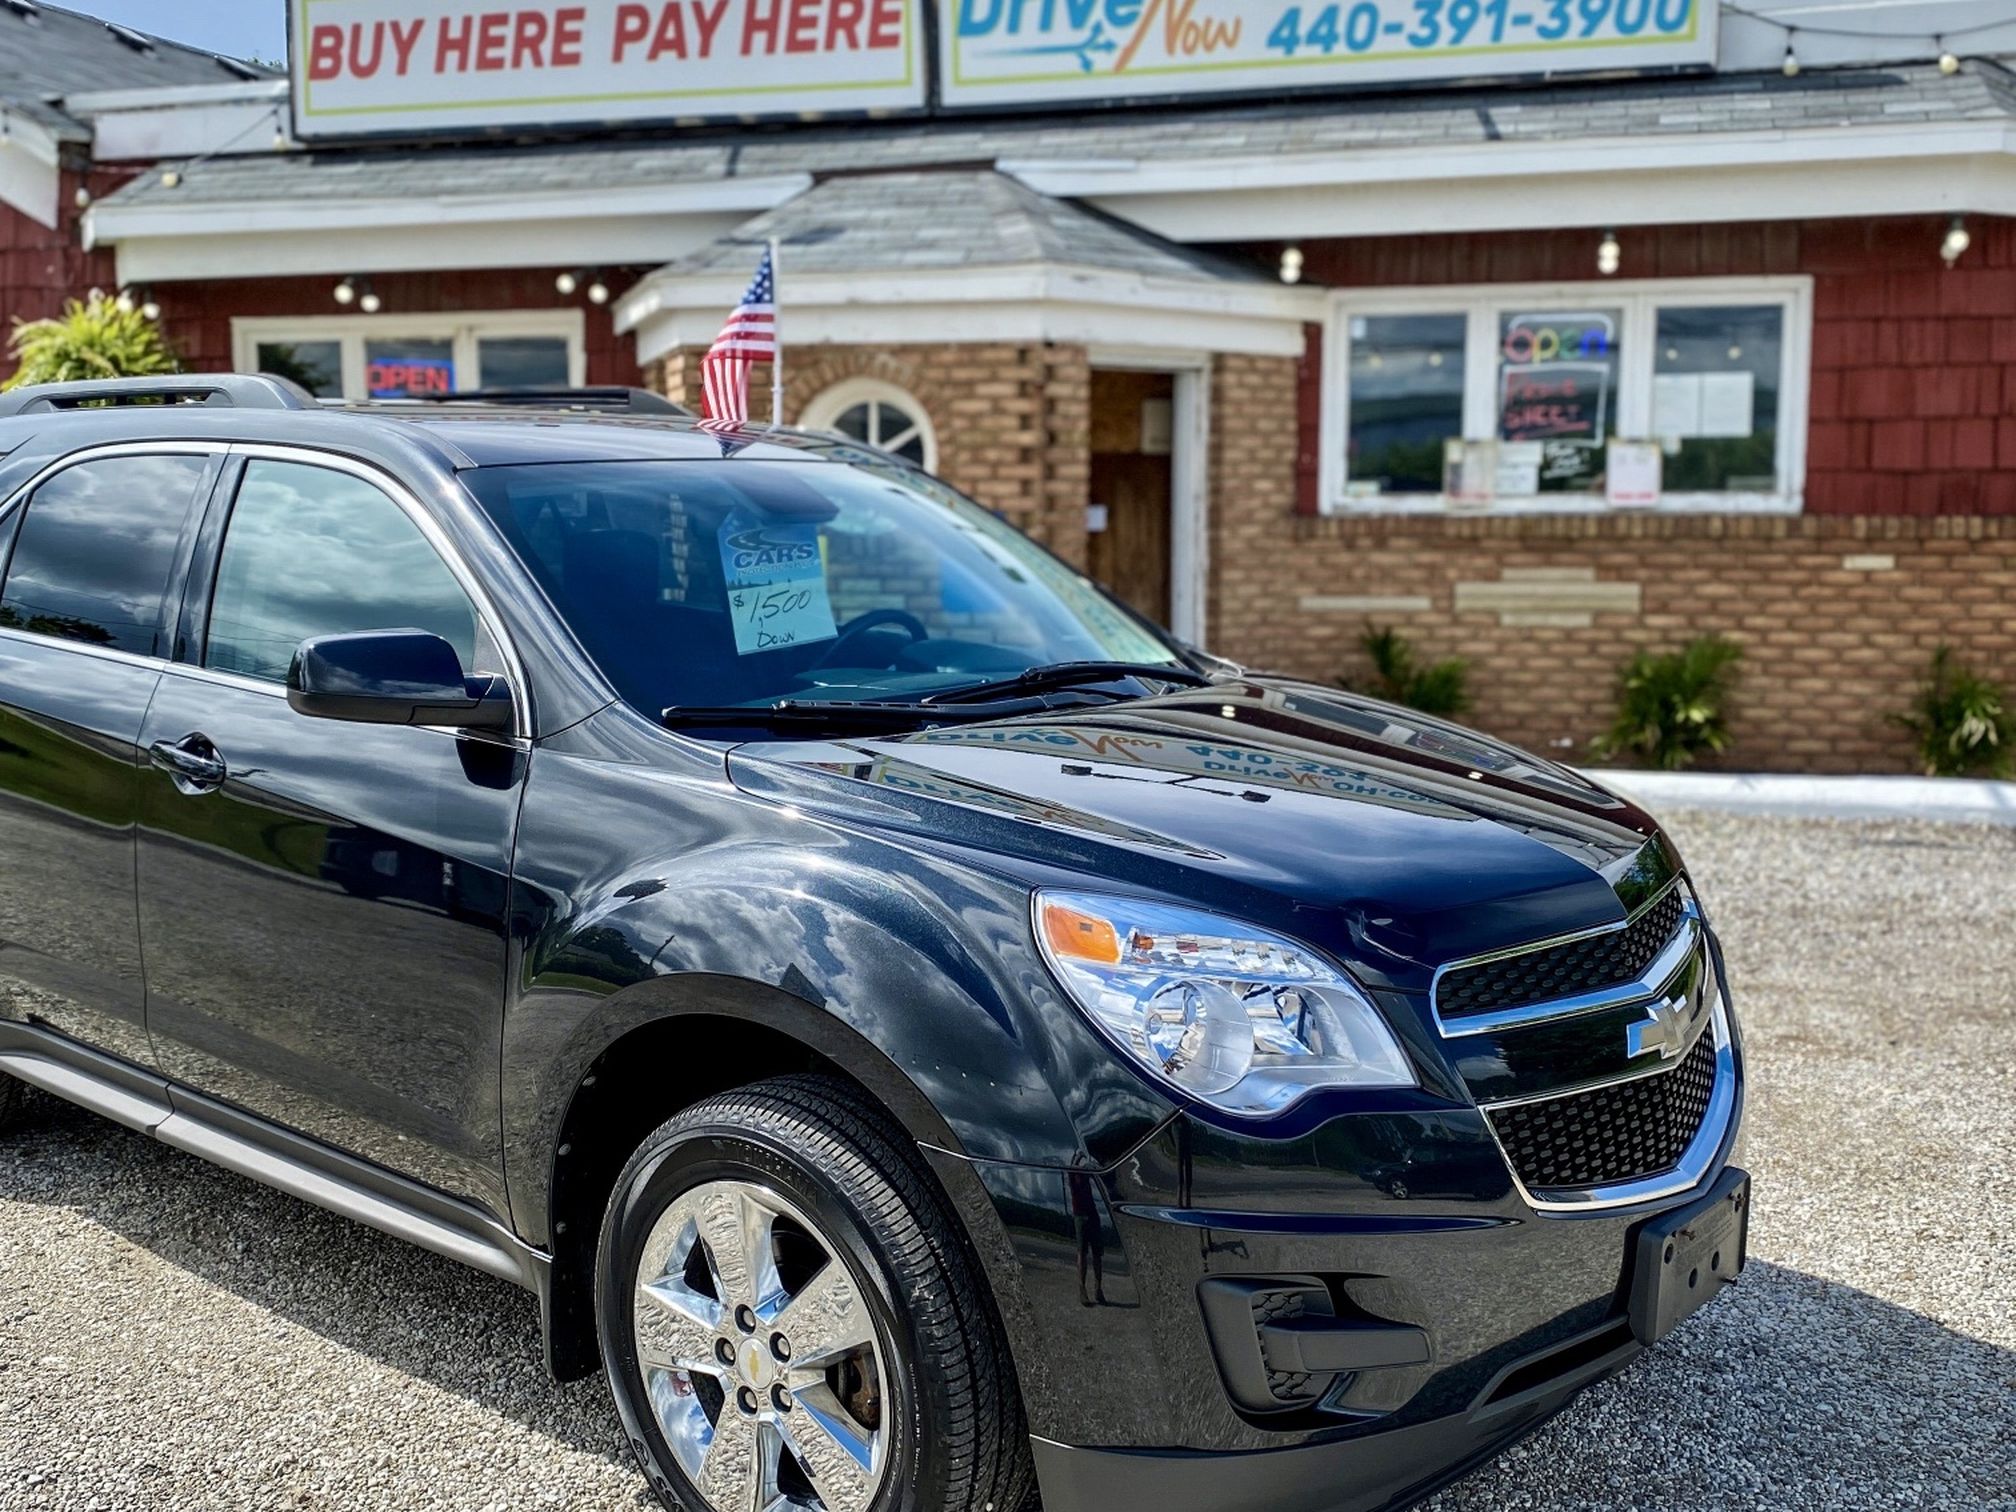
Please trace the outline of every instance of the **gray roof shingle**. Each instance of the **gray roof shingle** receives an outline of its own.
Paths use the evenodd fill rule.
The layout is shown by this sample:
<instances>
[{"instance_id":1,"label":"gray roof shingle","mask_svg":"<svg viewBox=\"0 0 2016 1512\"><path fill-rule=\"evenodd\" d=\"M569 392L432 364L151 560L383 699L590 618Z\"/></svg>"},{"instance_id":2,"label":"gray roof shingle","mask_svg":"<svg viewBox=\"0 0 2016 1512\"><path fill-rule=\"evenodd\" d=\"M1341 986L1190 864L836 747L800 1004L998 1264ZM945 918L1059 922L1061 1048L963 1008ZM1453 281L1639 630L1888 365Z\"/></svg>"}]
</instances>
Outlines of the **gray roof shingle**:
<instances>
[{"instance_id":1,"label":"gray roof shingle","mask_svg":"<svg viewBox=\"0 0 2016 1512\"><path fill-rule=\"evenodd\" d=\"M1045 262L1179 279L1266 282L1256 270L1170 243L1073 202L1047 197L993 170L903 170L833 178L744 224L730 235L668 264L668 274L746 273L754 260L751 248L773 237L781 243L784 262L793 274L1006 266Z\"/></svg>"},{"instance_id":2,"label":"gray roof shingle","mask_svg":"<svg viewBox=\"0 0 2016 1512\"><path fill-rule=\"evenodd\" d=\"M1046 160L1162 160L1192 157L1276 157L1403 147L1473 145L1485 152L1495 143L1801 130L1912 121L2016 120L2016 84L1991 64L1972 64L1950 78L1930 64L1812 71L1790 80L1777 73L1677 77L1304 100L1201 110L1087 114L1071 119L882 121L572 145L495 144L252 155L206 161L174 190L163 189L158 172L138 178L103 203L135 206L173 197L178 204L474 196L690 183L802 173L818 175Z\"/></svg>"},{"instance_id":3,"label":"gray roof shingle","mask_svg":"<svg viewBox=\"0 0 2016 1512\"><path fill-rule=\"evenodd\" d=\"M274 71L112 25L97 18L30 0L24 4L0 4L0 100L51 125L75 125L58 108L64 96L89 92L236 83L277 76Z\"/></svg>"}]
</instances>

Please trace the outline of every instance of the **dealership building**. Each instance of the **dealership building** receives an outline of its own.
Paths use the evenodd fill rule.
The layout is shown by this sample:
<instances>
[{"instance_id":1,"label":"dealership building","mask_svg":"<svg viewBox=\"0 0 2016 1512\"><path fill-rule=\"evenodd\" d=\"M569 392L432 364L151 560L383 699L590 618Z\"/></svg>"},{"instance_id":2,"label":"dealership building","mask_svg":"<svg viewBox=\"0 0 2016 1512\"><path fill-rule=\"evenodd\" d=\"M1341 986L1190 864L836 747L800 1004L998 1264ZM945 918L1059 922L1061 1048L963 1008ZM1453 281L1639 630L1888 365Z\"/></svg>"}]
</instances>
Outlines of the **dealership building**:
<instances>
[{"instance_id":1,"label":"dealership building","mask_svg":"<svg viewBox=\"0 0 2016 1512\"><path fill-rule=\"evenodd\" d=\"M224 63L20 0L3 3L0 58L35 48L41 67L0 75L1 314L32 317L95 282L154 306L189 367L283 370L331 397L531 384L644 384L698 407L700 356L774 241L788 422L846 431L937 470L1180 633L1245 662L1326 679L1358 673L1368 622L1470 663L1474 723L1572 759L1607 725L1621 662L1713 632L1745 646L1730 766L1834 771L1906 769L1911 742L1893 723L1943 643L1980 671L2016 683L2016 72L2016 5L1644 0L1232 4L1232 0L768 0L484 7L467 0L357 0L339 27L296 0L294 78Z\"/></svg>"}]
</instances>

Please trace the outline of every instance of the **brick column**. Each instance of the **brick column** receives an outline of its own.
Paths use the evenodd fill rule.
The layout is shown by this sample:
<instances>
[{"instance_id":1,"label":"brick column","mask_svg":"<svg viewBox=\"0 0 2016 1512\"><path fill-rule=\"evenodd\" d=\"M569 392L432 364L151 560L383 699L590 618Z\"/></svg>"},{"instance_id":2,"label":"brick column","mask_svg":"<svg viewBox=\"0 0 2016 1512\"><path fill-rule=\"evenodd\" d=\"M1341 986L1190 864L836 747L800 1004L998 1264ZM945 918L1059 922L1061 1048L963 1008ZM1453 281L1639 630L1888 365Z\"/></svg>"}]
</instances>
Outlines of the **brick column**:
<instances>
[{"instance_id":1,"label":"brick column","mask_svg":"<svg viewBox=\"0 0 2016 1512\"><path fill-rule=\"evenodd\" d=\"M1288 521L1295 515L1298 495L1298 359L1223 354L1215 359L1212 370L1209 475L1210 566L1207 587L1207 647L1240 644L1255 624L1280 611L1282 562L1267 568Z\"/></svg>"}]
</instances>

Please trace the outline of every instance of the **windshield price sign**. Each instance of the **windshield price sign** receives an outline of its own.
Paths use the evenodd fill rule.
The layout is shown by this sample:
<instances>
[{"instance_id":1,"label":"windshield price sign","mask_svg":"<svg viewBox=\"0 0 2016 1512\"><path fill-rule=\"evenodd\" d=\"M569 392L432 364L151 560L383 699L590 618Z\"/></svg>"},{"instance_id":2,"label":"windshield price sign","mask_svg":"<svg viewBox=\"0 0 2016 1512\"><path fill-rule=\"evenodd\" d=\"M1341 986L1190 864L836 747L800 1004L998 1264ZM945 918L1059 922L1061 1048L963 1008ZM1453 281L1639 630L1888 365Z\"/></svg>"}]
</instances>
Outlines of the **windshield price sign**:
<instances>
[{"instance_id":1,"label":"windshield price sign","mask_svg":"<svg viewBox=\"0 0 2016 1512\"><path fill-rule=\"evenodd\" d=\"M290 0L296 135L315 137L814 112L854 113L922 108L927 93L917 0Z\"/></svg>"},{"instance_id":2,"label":"windshield price sign","mask_svg":"<svg viewBox=\"0 0 2016 1512\"><path fill-rule=\"evenodd\" d=\"M1318 87L1495 75L1713 64L1717 0L1360 0L1291 4L1278 0L947 0L948 22L942 27L943 97L948 105L989 105Z\"/></svg>"}]
</instances>

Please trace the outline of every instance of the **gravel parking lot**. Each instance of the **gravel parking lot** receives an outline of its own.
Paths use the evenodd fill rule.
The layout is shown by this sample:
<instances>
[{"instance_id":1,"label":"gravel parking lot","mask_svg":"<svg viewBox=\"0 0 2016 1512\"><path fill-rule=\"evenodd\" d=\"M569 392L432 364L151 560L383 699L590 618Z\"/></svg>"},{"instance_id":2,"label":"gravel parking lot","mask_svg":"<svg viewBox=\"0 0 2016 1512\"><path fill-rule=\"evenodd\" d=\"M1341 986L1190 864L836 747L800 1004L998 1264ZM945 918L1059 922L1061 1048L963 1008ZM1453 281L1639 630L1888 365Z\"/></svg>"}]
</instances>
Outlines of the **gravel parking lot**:
<instances>
[{"instance_id":1,"label":"gravel parking lot","mask_svg":"<svg viewBox=\"0 0 2016 1512\"><path fill-rule=\"evenodd\" d=\"M1520 1449L1432 1502L1437 1512L1626 1507L2016 1508L2016 858L2016 831L1972 827L1772 821L1684 814L1674 826L1724 934L1753 1064L1749 1159L1759 1181L1750 1273L1657 1352L1584 1398ZM542 1373L532 1298L58 1104L42 1102L35 1129L0 1152L0 1509L645 1508L600 1381L556 1388Z\"/></svg>"}]
</instances>

